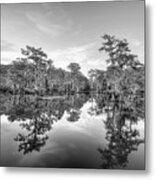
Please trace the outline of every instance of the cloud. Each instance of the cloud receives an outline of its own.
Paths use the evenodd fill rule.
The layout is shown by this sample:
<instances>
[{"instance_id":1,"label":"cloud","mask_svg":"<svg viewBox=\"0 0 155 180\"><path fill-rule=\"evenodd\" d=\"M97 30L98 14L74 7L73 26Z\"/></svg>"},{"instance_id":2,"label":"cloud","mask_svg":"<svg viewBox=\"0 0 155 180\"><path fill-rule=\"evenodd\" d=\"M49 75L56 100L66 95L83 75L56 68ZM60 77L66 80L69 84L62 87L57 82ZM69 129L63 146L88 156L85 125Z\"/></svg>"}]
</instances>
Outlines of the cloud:
<instances>
[{"instance_id":1,"label":"cloud","mask_svg":"<svg viewBox=\"0 0 155 180\"><path fill-rule=\"evenodd\" d=\"M54 60L54 64L58 67L62 67L63 68L67 67L67 64L68 66L70 62L75 62L79 63L79 64L84 62L85 61L89 58L89 53L90 49L95 45L93 43L89 43L91 44L88 44L80 46L71 47L64 49L59 49L52 52L48 53L50 58L52 58Z\"/></svg>"},{"instance_id":2,"label":"cloud","mask_svg":"<svg viewBox=\"0 0 155 180\"><path fill-rule=\"evenodd\" d=\"M131 48L131 52L134 54L138 55L138 58L141 63L144 63L145 56L144 51L145 53L144 48L144 42L140 41L136 39L130 39L129 44Z\"/></svg>"},{"instance_id":3,"label":"cloud","mask_svg":"<svg viewBox=\"0 0 155 180\"><path fill-rule=\"evenodd\" d=\"M54 65L57 67L59 67L67 70L67 66L72 62L76 62L77 63L81 66L81 70L84 75L87 76L90 69L102 69L102 70L106 69L106 62L103 60L108 58L107 57L99 53L96 49L96 42L92 42L94 43L89 43L84 45L72 47L67 48L63 49L60 49L47 53L50 58L54 61Z\"/></svg>"},{"instance_id":4,"label":"cloud","mask_svg":"<svg viewBox=\"0 0 155 180\"><path fill-rule=\"evenodd\" d=\"M130 42L132 46L136 46L136 47L141 45L143 43L136 39L131 38L133 39L130 39Z\"/></svg>"},{"instance_id":5,"label":"cloud","mask_svg":"<svg viewBox=\"0 0 155 180\"><path fill-rule=\"evenodd\" d=\"M11 43L4 40L2 40L1 43L1 51L14 51L14 45Z\"/></svg>"},{"instance_id":6,"label":"cloud","mask_svg":"<svg viewBox=\"0 0 155 180\"><path fill-rule=\"evenodd\" d=\"M37 26L39 30L46 34L48 34L52 36L53 37L54 37L60 34L63 30L63 28L61 26L55 25L47 27L48 26L43 26L39 24Z\"/></svg>"},{"instance_id":7,"label":"cloud","mask_svg":"<svg viewBox=\"0 0 155 180\"><path fill-rule=\"evenodd\" d=\"M51 37L54 37L62 34L69 30L70 30L73 25L73 23L71 19L66 16L64 10L63 13L59 10L58 12L54 11L52 10L54 9L47 9L46 8L47 12L41 12L36 10L34 11L30 11L26 13L25 14L26 17L28 21L30 21L35 26L36 30L37 30L42 33Z\"/></svg>"},{"instance_id":8,"label":"cloud","mask_svg":"<svg viewBox=\"0 0 155 180\"><path fill-rule=\"evenodd\" d=\"M106 62L103 58L104 57L98 58L97 59L93 58L92 57L92 61L90 58L87 62L87 65L94 67L98 66L100 63L100 65L104 65L106 68Z\"/></svg>"},{"instance_id":9,"label":"cloud","mask_svg":"<svg viewBox=\"0 0 155 180\"><path fill-rule=\"evenodd\" d=\"M5 40L2 40L1 43L1 64L8 64L10 63L18 57L19 57L19 54L16 50L16 48L13 43L11 43Z\"/></svg>"},{"instance_id":10,"label":"cloud","mask_svg":"<svg viewBox=\"0 0 155 180\"><path fill-rule=\"evenodd\" d=\"M1 64L9 64L18 57L22 56L18 53L14 51L1 51Z\"/></svg>"}]
</instances>

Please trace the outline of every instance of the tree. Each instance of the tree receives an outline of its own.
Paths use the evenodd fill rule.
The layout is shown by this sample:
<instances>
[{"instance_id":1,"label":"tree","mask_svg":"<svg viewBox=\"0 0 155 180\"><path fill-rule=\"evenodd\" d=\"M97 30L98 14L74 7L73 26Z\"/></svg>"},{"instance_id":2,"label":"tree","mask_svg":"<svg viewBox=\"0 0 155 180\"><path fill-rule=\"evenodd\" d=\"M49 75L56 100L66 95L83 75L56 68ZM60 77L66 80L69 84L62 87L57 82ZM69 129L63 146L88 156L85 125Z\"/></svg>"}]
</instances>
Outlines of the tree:
<instances>
[{"instance_id":1,"label":"tree","mask_svg":"<svg viewBox=\"0 0 155 180\"><path fill-rule=\"evenodd\" d=\"M116 36L112 36L105 34L106 35L102 36L103 41L102 46L99 50L100 51L104 51L108 54L109 58L106 61L109 67L110 66L117 66L121 68L122 69L126 68L130 66L130 67L134 68L141 65L141 64L137 58L137 56L131 53L131 50L129 49L129 45L126 39L120 40L116 38L114 37Z\"/></svg>"},{"instance_id":2,"label":"tree","mask_svg":"<svg viewBox=\"0 0 155 180\"><path fill-rule=\"evenodd\" d=\"M93 87L93 83L96 77L96 70L94 69L92 69L88 71L88 76L89 76L92 87Z\"/></svg>"},{"instance_id":3,"label":"tree","mask_svg":"<svg viewBox=\"0 0 155 180\"><path fill-rule=\"evenodd\" d=\"M47 55L43 52L41 48L35 48L30 46L26 46L26 49L21 49L21 52L24 57L20 58L17 58L15 61L14 60L10 71L10 75L15 86L18 86L19 89L30 88L30 89L34 88L39 91L42 89L46 89L45 90L48 88L48 84L47 71L53 67L52 65L53 61L49 59L48 59Z\"/></svg>"},{"instance_id":4,"label":"tree","mask_svg":"<svg viewBox=\"0 0 155 180\"><path fill-rule=\"evenodd\" d=\"M23 55L27 57L27 60L31 60L36 64L41 64L39 63L43 64L44 61L44 64L47 60L47 54L42 51L42 48L35 48L27 45L26 48L27 49L21 49L22 56Z\"/></svg>"},{"instance_id":5,"label":"tree","mask_svg":"<svg viewBox=\"0 0 155 180\"><path fill-rule=\"evenodd\" d=\"M107 79L106 71L95 69L90 69L92 70L88 71L88 73L90 80L91 88L96 90L100 90L105 89L105 86Z\"/></svg>"},{"instance_id":6,"label":"tree","mask_svg":"<svg viewBox=\"0 0 155 180\"><path fill-rule=\"evenodd\" d=\"M33 71L31 65L28 64L26 60L26 59L23 58L19 59L19 58L15 61L13 61L13 63L10 69L9 70L9 76L11 79L14 85L14 90L16 89L20 90L26 88L31 81L32 81L33 77L32 78L33 73L32 73Z\"/></svg>"},{"instance_id":7,"label":"tree","mask_svg":"<svg viewBox=\"0 0 155 180\"><path fill-rule=\"evenodd\" d=\"M80 65L77 63L71 63L68 65L68 69L70 69L71 73L74 75L76 75L80 73L80 69L81 69Z\"/></svg>"},{"instance_id":8,"label":"tree","mask_svg":"<svg viewBox=\"0 0 155 180\"><path fill-rule=\"evenodd\" d=\"M35 73L35 87L37 90L43 87L46 88L45 86L46 79L47 68L51 68L52 66L52 60L48 59L47 54L44 53L41 48L35 48L30 46L26 46L26 49L21 49L23 55L25 55L28 62L32 62L34 64L35 68L34 75Z\"/></svg>"},{"instance_id":9,"label":"tree","mask_svg":"<svg viewBox=\"0 0 155 180\"><path fill-rule=\"evenodd\" d=\"M102 47L98 50L103 51L108 54L109 58L109 59L106 60L108 66L107 67L107 77L109 82L112 89L113 90L117 92L122 93L123 89L130 89L130 90L134 88L135 90L133 90L134 92L137 90L138 84L139 83L140 83L142 87L145 84L140 80L145 79L143 78L138 78L140 74L144 77L144 74L142 74L140 69L143 69L144 65L141 63L139 61L136 55L132 54L129 48L129 45L126 39L120 40L112 36L105 34L106 35L102 36L103 40ZM124 84L121 82L128 82L126 81L130 81L130 83L124 83ZM135 77L132 76L136 75L135 76ZM137 78L139 79L135 80Z\"/></svg>"}]
</instances>

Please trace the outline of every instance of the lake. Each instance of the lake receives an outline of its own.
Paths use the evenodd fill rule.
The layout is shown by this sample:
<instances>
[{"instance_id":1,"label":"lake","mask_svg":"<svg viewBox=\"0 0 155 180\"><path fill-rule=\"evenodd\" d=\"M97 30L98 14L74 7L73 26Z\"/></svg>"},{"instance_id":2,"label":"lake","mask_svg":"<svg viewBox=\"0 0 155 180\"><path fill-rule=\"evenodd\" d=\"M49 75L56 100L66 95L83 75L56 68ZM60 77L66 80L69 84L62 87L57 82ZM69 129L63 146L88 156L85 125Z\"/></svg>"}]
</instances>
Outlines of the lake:
<instances>
[{"instance_id":1,"label":"lake","mask_svg":"<svg viewBox=\"0 0 155 180\"><path fill-rule=\"evenodd\" d=\"M90 95L78 94L73 96L68 96L61 98L46 99L42 100L35 96L7 96L1 95L1 105L0 109L1 121L1 166L22 167L42 167L65 168L83 168L106 169L145 169L145 145L144 141L145 137L145 126L144 116L138 110L134 103L113 101L107 101L106 97L100 94L96 95Z\"/></svg>"}]
</instances>

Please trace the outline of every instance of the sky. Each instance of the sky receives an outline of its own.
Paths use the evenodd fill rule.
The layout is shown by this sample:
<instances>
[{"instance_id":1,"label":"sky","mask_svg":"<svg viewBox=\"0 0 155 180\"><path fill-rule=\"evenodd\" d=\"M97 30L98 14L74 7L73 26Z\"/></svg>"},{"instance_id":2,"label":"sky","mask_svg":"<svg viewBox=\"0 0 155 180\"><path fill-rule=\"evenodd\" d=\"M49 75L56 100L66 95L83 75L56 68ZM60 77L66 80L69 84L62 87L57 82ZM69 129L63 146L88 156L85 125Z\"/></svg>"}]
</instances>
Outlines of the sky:
<instances>
[{"instance_id":1,"label":"sky","mask_svg":"<svg viewBox=\"0 0 155 180\"><path fill-rule=\"evenodd\" d=\"M37 48L41 47L48 57L53 60L56 67L60 67L66 69L70 62L76 62L80 64L82 73L86 75L89 69L105 69L106 65L105 60L107 59L107 55L103 52L99 52L98 50L102 45L102 40L101 36L105 34L113 35L120 39L127 39L132 53L136 54L141 62L144 62L144 1L138 0L136 1L126 1L80 2L67 3L63 2L42 3L12 4L1 4L1 64L9 64L18 57L21 57L21 48L25 48L26 45L33 46Z\"/></svg>"}]
</instances>

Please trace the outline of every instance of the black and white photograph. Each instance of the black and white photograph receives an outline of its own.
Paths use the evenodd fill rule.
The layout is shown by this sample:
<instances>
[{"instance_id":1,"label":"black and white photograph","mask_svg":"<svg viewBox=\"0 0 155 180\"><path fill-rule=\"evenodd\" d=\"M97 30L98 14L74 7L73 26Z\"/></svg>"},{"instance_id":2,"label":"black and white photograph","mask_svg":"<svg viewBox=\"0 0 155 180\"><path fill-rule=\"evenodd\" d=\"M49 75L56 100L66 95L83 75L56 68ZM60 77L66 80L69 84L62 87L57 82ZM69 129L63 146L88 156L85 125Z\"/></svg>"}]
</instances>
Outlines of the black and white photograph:
<instances>
[{"instance_id":1,"label":"black and white photograph","mask_svg":"<svg viewBox=\"0 0 155 180\"><path fill-rule=\"evenodd\" d=\"M1 144L0 149L0 166L5 167L53 168L90 169L141 170L145 170L145 129L146 125L145 112L145 1L141 0L130 1L97 1L67 2L9 3L1 3L1 51L0 74L0 103L1 131L0 140Z\"/></svg>"}]
</instances>

